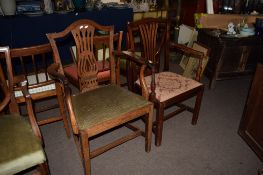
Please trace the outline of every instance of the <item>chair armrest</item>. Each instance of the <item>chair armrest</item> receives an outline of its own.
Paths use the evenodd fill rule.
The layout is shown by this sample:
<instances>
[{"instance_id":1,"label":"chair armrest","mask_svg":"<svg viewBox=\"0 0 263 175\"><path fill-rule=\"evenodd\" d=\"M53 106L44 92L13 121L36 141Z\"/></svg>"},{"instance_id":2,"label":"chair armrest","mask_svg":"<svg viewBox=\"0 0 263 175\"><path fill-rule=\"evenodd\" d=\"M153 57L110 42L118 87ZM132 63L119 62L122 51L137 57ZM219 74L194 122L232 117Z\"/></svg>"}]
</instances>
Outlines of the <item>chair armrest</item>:
<instances>
[{"instance_id":1,"label":"chair armrest","mask_svg":"<svg viewBox=\"0 0 263 175\"><path fill-rule=\"evenodd\" d=\"M117 54L122 55L124 55L127 60L133 62L139 66L140 66L140 70L139 77L140 85L142 89L142 96L146 99L148 100L149 98L149 91L147 87L145 79L145 75L144 73L146 68L149 67L152 69L155 66L151 63L153 62L150 62L142 57L137 55L131 50L127 50L127 51L118 52Z\"/></svg>"},{"instance_id":2,"label":"chair armrest","mask_svg":"<svg viewBox=\"0 0 263 175\"><path fill-rule=\"evenodd\" d=\"M68 86L68 79L62 74L58 72L60 66L59 63L54 63L50 65L47 69L47 71L51 78L55 80L56 81L61 82L59 83L63 84L63 86Z\"/></svg>"},{"instance_id":3,"label":"chair armrest","mask_svg":"<svg viewBox=\"0 0 263 175\"><path fill-rule=\"evenodd\" d=\"M193 49L186 46L182 44L179 44L171 42L170 45L170 49L174 49L178 50L178 51L183 53L188 56L194 57L199 59L203 59L204 55L204 53Z\"/></svg>"}]
</instances>

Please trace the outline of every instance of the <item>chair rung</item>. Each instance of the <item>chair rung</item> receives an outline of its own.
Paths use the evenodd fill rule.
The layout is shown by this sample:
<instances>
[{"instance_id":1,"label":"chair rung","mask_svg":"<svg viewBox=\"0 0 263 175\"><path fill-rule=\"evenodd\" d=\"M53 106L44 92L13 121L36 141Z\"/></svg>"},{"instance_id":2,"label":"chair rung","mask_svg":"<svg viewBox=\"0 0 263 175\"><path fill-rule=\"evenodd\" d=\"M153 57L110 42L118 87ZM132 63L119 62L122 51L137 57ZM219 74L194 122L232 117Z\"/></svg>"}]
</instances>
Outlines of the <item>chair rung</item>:
<instances>
[{"instance_id":1,"label":"chair rung","mask_svg":"<svg viewBox=\"0 0 263 175\"><path fill-rule=\"evenodd\" d=\"M53 105L40 107L36 108L35 111L37 113L42 112L53 109L58 108L59 108L59 105L57 104L55 104Z\"/></svg>"},{"instance_id":2,"label":"chair rung","mask_svg":"<svg viewBox=\"0 0 263 175\"><path fill-rule=\"evenodd\" d=\"M124 127L126 127L132 130L133 131L138 131L142 130L138 127L128 123L124 125L126 126ZM142 134L145 138L145 132L141 131L143 132Z\"/></svg>"},{"instance_id":3,"label":"chair rung","mask_svg":"<svg viewBox=\"0 0 263 175\"><path fill-rule=\"evenodd\" d=\"M112 142L111 143L101 147L94 150L90 153L90 158L93 158L113 148L134 138L135 138L143 134L144 133L140 130L138 131L137 131L130 133L130 134L123 137Z\"/></svg>"},{"instance_id":4,"label":"chair rung","mask_svg":"<svg viewBox=\"0 0 263 175\"><path fill-rule=\"evenodd\" d=\"M42 120L37 122L37 124L41 126L41 125L45 125L46 124L51 123L62 120L62 117L58 116L60 117L55 117L47 119Z\"/></svg>"},{"instance_id":5,"label":"chair rung","mask_svg":"<svg viewBox=\"0 0 263 175\"><path fill-rule=\"evenodd\" d=\"M183 107L181 108L180 108L164 116L164 120L163 118L164 121L169 119L182 112L186 110L187 109Z\"/></svg>"},{"instance_id":6,"label":"chair rung","mask_svg":"<svg viewBox=\"0 0 263 175\"><path fill-rule=\"evenodd\" d=\"M181 108L183 108L188 111L193 113L194 111L195 110L191 107L181 103L175 105Z\"/></svg>"}]
</instances>

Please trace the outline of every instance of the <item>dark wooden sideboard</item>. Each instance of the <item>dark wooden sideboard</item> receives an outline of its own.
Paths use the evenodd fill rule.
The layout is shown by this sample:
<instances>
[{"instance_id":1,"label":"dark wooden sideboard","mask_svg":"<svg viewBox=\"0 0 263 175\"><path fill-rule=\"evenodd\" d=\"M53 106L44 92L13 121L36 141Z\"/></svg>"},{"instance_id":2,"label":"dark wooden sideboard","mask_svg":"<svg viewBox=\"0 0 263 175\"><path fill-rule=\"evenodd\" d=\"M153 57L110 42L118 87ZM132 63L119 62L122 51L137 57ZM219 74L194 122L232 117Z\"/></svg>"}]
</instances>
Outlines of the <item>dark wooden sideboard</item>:
<instances>
[{"instance_id":1,"label":"dark wooden sideboard","mask_svg":"<svg viewBox=\"0 0 263 175\"><path fill-rule=\"evenodd\" d=\"M215 29L200 29L198 35L198 41L206 45L211 49L209 61L205 72L210 81L209 88L214 88L217 80L229 79L230 78L237 77L250 74L254 72L256 67L257 63L263 62L263 38L258 36L240 37L230 37L224 34L221 30Z\"/></svg>"},{"instance_id":2,"label":"dark wooden sideboard","mask_svg":"<svg viewBox=\"0 0 263 175\"><path fill-rule=\"evenodd\" d=\"M263 92L263 64L259 64L256 71L250 90L244 110L242 119L240 123L239 132L241 136L255 152L263 162Z\"/></svg>"}]
</instances>

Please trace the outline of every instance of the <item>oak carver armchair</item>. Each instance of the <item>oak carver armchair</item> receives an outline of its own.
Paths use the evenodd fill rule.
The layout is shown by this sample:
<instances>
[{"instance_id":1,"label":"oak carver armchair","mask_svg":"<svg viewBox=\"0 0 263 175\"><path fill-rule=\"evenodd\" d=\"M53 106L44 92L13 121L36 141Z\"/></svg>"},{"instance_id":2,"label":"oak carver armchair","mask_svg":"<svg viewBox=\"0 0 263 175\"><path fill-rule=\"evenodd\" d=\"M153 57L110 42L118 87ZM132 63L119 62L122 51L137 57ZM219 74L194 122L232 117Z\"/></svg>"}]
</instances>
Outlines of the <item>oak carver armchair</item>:
<instances>
[{"instance_id":1,"label":"oak carver armchair","mask_svg":"<svg viewBox=\"0 0 263 175\"><path fill-rule=\"evenodd\" d=\"M49 77L47 72L47 68L53 61L53 56L52 49L49 43L47 44L37 45L29 47L21 48L16 48L10 49L10 60L7 66L12 66L13 70L12 75L15 98L17 104L16 108L19 108L20 103L24 105L25 99L22 93L21 87L17 86L17 82L20 82L27 79L28 85L28 90L32 97L34 108L35 113L42 112L53 109L59 107L60 116L50 116L42 119L38 118L37 121L38 125L43 125L55 122L63 121L64 127L66 131L67 136L70 137L70 131L66 115L65 107L62 95L62 88ZM51 99L51 98L56 99L55 103L49 101L46 103L42 103L40 102L45 101ZM40 105L34 105L39 101Z\"/></svg>"},{"instance_id":2,"label":"oak carver armchair","mask_svg":"<svg viewBox=\"0 0 263 175\"><path fill-rule=\"evenodd\" d=\"M0 167L0 175L15 174L33 167L37 166L41 174L45 175L49 175L49 170L45 154L43 148L42 138L41 133L37 124L33 110L31 97L27 90L26 83L24 82L21 87L26 104L28 115L27 120L24 116L20 116L19 111L15 111L9 110L11 112L7 113L7 107L11 105L11 102L16 103L14 95L13 88L12 68L10 63L11 61L9 49L8 47L0 47L0 53L5 55L7 66L7 71L4 75L4 72L0 64L0 92L1 96L0 105ZM7 85L5 76L7 74L8 85Z\"/></svg>"},{"instance_id":3,"label":"oak carver armchair","mask_svg":"<svg viewBox=\"0 0 263 175\"><path fill-rule=\"evenodd\" d=\"M156 109L156 120L154 123L153 129L155 134L155 144L160 147L162 139L163 122L168 119L185 110L187 110L193 113L192 122L193 126L197 123L204 87L200 82L200 76L202 64L201 64L204 54L200 52L179 44L170 43L169 38L170 32L170 26L169 21L162 19L145 18L139 21L133 22L128 24L128 32L127 37L128 41L128 50L121 52L126 56L129 61L128 66L128 70L129 74L128 79L129 88L132 90L136 90L136 88L140 87L140 83L137 79L136 75L138 72L136 64L137 65L143 64L148 65L148 76L145 77L147 87L150 93L150 101L153 102ZM199 60L198 70L194 80L189 78L184 77L176 73L169 71L169 61L168 59L170 48L185 55L190 56ZM191 108L181 103L189 98L197 96L194 108ZM178 106L177 110L165 115L164 114L165 109L172 106ZM161 64L161 60L163 63L164 71L162 71ZM136 54L140 51L140 55Z\"/></svg>"},{"instance_id":4,"label":"oak carver armchair","mask_svg":"<svg viewBox=\"0 0 263 175\"><path fill-rule=\"evenodd\" d=\"M146 152L150 152L151 144L152 120L153 104L147 100L149 95L147 88L143 85L143 97L133 93L119 86L116 80L115 61L113 54L114 46L113 47L114 30L113 26L106 26L99 29L106 33L102 36L95 36L97 24L93 23L80 23L72 29L76 35L83 33L90 37L82 37L80 42L81 46L79 51L78 64L78 70L79 78L82 91L78 94L72 96L66 77L60 73L61 65L59 63L51 65L48 69L49 74L56 80L64 85L65 99L67 106L75 140L80 152L80 156L82 157L85 171L85 174L91 174L91 159L129 140L141 135L145 136L145 148ZM95 40L102 40L108 43L109 49L110 75L111 75L110 84L106 85L99 85L98 78L98 69L93 49ZM90 141L95 137L124 125L133 131L132 132L106 145L91 151L90 148ZM145 119L145 131L128 123L141 118ZM142 66L140 80L142 84L145 84L143 73L146 66ZM55 49L53 53L58 54Z\"/></svg>"},{"instance_id":5,"label":"oak carver armchair","mask_svg":"<svg viewBox=\"0 0 263 175\"><path fill-rule=\"evenodd\" d=\"M110 70L111 66L109 60L109 47L107 41L107 34L103 32L107 27L101 25L94 22L90 20L85 19L81 19L74 22L67 27L67 28L60 32L46 34L53 48L54 52L56 52L55 57L55 62L60 64L61 66L60 72L64 74L69 80L75 86L82 91L84 85L83 84L82 76L80 70L83 69L79 66L82 65L79 57L84 48L87 43L80 43L91 36L87 33L81 33L79 29L76 29L77 26L83 25L92 25L96 27L96 29L94 32L94 39L92 48L94 53L94 57L96 60L96 67L98 68L98 72L97 77L99 84L106 84L110 82L111 75ZM73 61L73 63L69 65L63 66L62 64L62 60L65 59L61 51L61 45L66 45L65 47L66 49L62 52L68 52ZM122 38L123 33L121 30L119 33L115 33L113 37L113 41L116 46L118 50L121 50ZM119 67L115 67L116 75L119 75ZM119 83L119 77L117 77L117 83ZM72 42L67 42L68 39Z\"/></svg>"}]
</instances>

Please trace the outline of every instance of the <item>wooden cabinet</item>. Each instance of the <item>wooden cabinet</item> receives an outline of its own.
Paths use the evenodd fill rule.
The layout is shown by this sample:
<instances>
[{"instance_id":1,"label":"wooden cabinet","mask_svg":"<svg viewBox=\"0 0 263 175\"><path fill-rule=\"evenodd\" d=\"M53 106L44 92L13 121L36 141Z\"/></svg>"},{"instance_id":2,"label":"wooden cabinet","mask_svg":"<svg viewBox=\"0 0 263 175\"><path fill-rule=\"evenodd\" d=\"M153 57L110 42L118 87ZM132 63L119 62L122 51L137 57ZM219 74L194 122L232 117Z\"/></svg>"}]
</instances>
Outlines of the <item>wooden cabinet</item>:
<instances>
[{"instance_id":1,"label":"wooden cabinet","mask_svg":"<svg viewBox=\"0 0 263 175\"><path fill-rule=\"evenodd\" d=\"M257 68L247 100L244 110L242 119L240 124L239 131L240 136L242 137L255 152L263 162L263 64L258 64Z\"/></svg>"},{"instance_id":2,"label":"wooden cabinet","mask_svg":"<svg viewBox=\"0 0 263 175\"><path fill-rule=\"evenodd\" d=\"M223 34L221 30L215 29L200 29L198 35L198 41L209 47L211 50L207 67L205 72L207 76L210 80L210 88L214 88L217 80L227 79L243 75L252 74L255 70L255 68L258 62L263 62L263 38L255 36L245 37L229 37L229 35Z\"/></svg>"}]
</instances>

